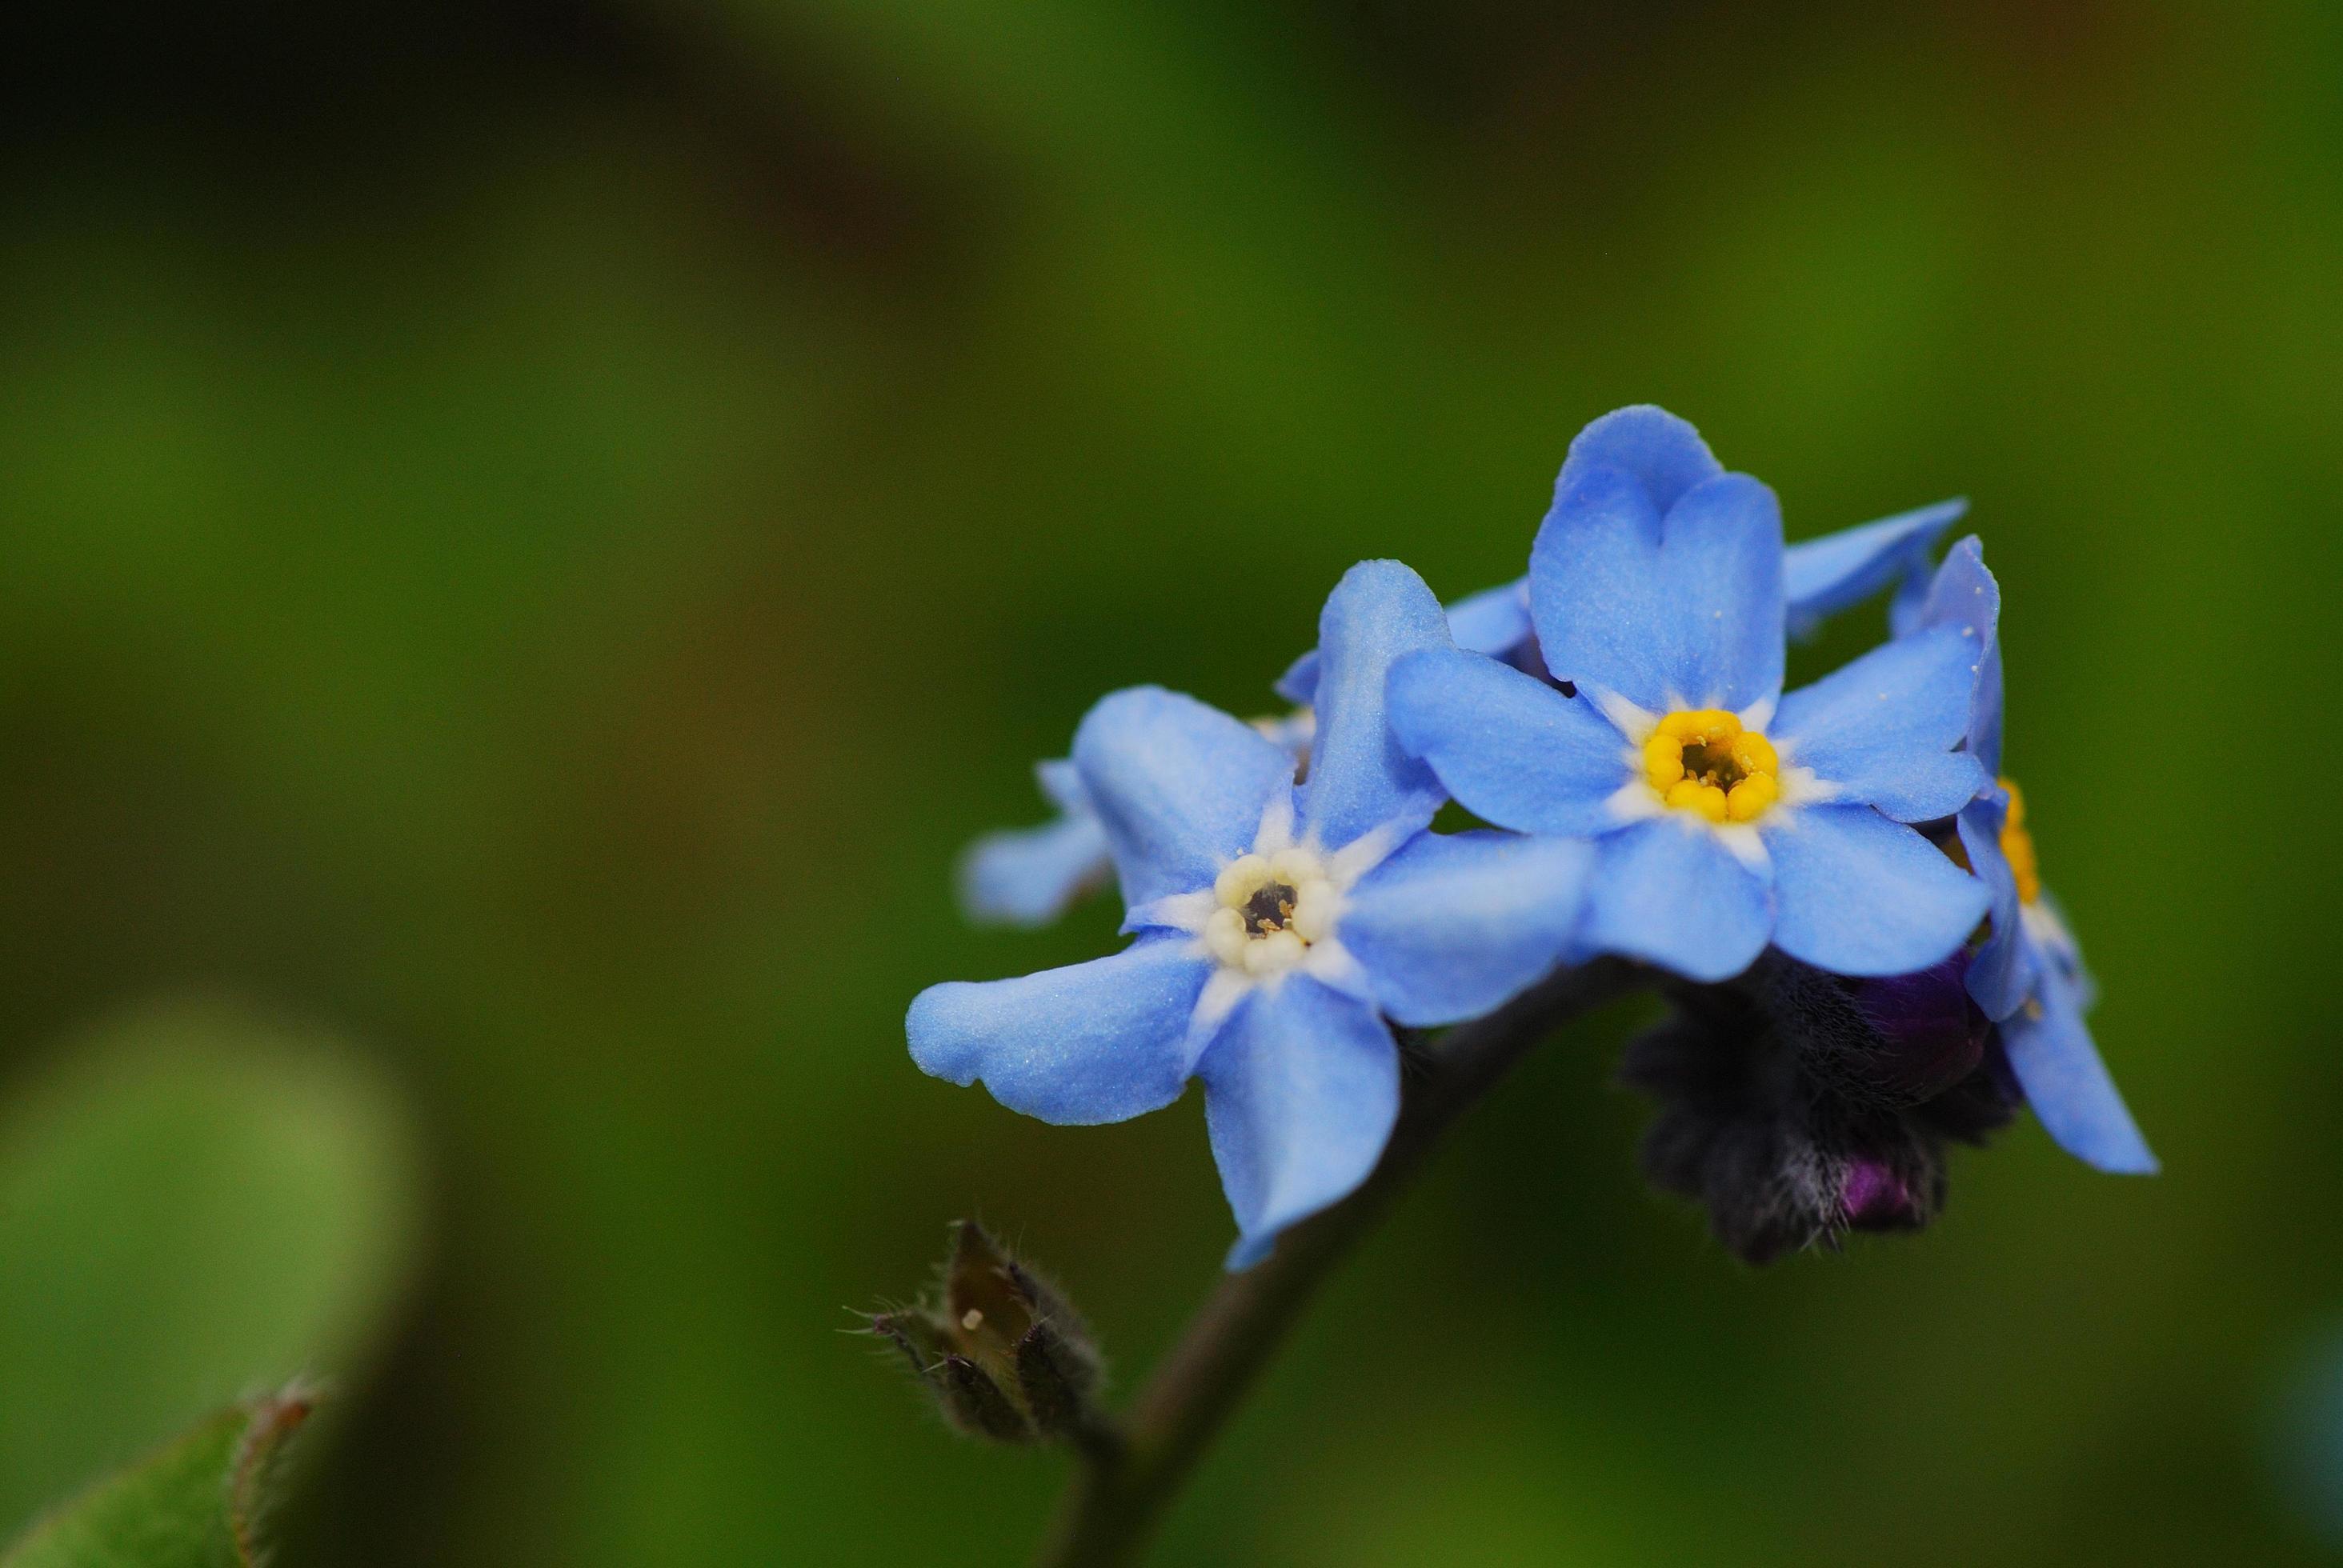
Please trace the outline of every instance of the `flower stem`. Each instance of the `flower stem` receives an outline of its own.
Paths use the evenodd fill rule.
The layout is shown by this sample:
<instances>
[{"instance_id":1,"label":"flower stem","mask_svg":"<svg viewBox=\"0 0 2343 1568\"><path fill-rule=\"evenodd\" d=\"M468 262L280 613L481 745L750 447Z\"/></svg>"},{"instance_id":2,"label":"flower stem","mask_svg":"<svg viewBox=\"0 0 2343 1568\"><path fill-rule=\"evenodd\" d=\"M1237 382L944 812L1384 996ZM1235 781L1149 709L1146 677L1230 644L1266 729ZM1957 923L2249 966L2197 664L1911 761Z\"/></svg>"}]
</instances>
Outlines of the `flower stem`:
<instances>
[{"instance_id":1,"label":"flower stem","mask_svg":"<svg viewBox=\"0 0 2343 1568\"><path fill-rule=\"evenodd\" d=\"M1133 1402L1121 1444L1090 1451L1068 1489L1053 1535L1038 1560L1042 1568L1104 1568L1134 1561L1194 1465L1320 1287L1419 1171L1440 1136L1533 1047L1559 1026L1644 983L1644 971L1613 960L1562 972L1492 1014L1451 1029L1421 1056L1422 1071L1411 1074L1397 1125L1375 1170L1352 1195L1284 1232L1268 1260L1222 1280Z\"/></svg>"}]
</instances>

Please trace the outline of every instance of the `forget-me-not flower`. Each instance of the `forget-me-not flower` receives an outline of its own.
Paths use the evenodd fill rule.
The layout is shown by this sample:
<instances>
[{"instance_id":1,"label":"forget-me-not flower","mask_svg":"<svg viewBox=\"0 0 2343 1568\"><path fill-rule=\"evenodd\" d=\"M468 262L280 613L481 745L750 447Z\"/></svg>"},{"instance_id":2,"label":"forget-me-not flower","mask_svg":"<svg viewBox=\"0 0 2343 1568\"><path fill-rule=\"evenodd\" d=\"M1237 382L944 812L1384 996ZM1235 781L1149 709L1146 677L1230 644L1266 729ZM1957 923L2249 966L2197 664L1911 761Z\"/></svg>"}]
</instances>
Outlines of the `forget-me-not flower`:
<instances>
[{"instance_id":1,"label":"forget-me-not flower","mask_svg":"<svg viewBox=\"0 0 2343 1568\"><path fill-rule=\"evenodd\" d=\"M1114 870L1107 838L1071 759L1051 759L1035 765L1041 794L1058 809L1058 816L1035 827L989 832L971 843L960 859L957 882L961 906L970 919L985 923L1033 929L1055 921L1078 900L1111 880ZM1315 717L1305 706L1281 719L1256 719L1252 727L1292 755L1297 770L1306 767Z\"/></svg>"},{"instance_id":2,"label":"forget-me-not flower","mask_svg":"<svg viewBox=\"0 0 2343 1568\"><path fill-rule=\"evenodd\" d=\"M1942 534L1967 510L1966 498L1954 498L1785 547L1783 576L1787 630L1794 638L1810 638L1828 618L1858 604L1895 581L1898 587L1891 607L1891 628L1899 634L1910 628L1929 584L1928 555ZM1529 578L1525 578L1468 596L1447 606L1452 635L1459 648L1491 656L1534 676L1544 674L1531 608ZM1298 705L1310 703L1317 680L1318 655L1314 648L1298 658L1275 684L1279 694Z\"/></svg>"},{"instance_id":3,"label":"forget-me-not flower","mask_svg":"<svg viewBox=\"0 0 2343 1568\"><path fill-rule=\"evenodd\" d=\"M1530 616L1553 686L1492 658L1448 648L1414 652L1393 665L1390 698L1393 728L1466 808L1502 828L1595 839L1601 858L1588 885L1584 949L1639 957L1703 981L1742 971L1771 943L1795 958L1846 976L1919 970L1956 950L1986 910L1986 890L1908 825L1953 816L1987 782L1976 759L1960 751L1980 648L1975 637L1944 626L1894 640L1805 689L1782 696L1786 615L1781 518L1773 493L1750 477L1725 473L1690 425L1657 408L1638 406L1598 418L1574 440L1531 555Z\"/></svg>"},{"instance_id":4,"label":"forget-me-not flower","mask_svg":"<svg viewBox=\"0 0 2343 1568\"><path fill-rule=\"evenodd\" d=\"M1172 1103L1192 1075L1204 1081L1209 1136L1242 1233L1230 1266L1257 1261L1282 1228L1351 1192L1375 1165L1399 1107L1399 1050L1390 1025L1434 1026L1486 1012L1546 974L1570 946L1593 849L1574 839L1426 830L1445 795L1430 769L1395 746L1385 721L1386 673L1403 654L1453 650L1443 609L1418 577L1395 561L1355 566L1325 604L1319 632L1325 660L1307 779L1297 786L1292 755L1248 725L1188 697L1150 687L1106 697L1080 726L1072 759L1111 851L1135 941L1116 955L1017 980L932 986L914 1001L907 1023L912 1055L925 1071L964 1084L980 1081L1009 1107L1061 1124L1117 1121Z\"/></svg>"},{"instance_id":5,"label":"forget-me-not flower","mask_svg":"<svg viewBox=\"0 0 2343 1568\"><path fill-rule=\"evenodd\" d=\"M1986 1016L1997 1021L2009 1063L2038 1120L2063 1148L2094 1166L2111 1171L2146 1174L2158 1168L2091 1040L2084 1017L2094 990L2068 924L2043 886L2022 796L2014 783L2001 778L1961 810L1956 822L1960 846L1990 895L1990 933L1967 967L1967 988ZM1989 776L1998 775L2002 759L2004 719L2002 668L1997 641L1998 590L1973 537L1957 544L1939 568L1916 620L1921 636L1955 628L1985 649L1975 679L1966 745Z\"/></svg>"}]
</instances>

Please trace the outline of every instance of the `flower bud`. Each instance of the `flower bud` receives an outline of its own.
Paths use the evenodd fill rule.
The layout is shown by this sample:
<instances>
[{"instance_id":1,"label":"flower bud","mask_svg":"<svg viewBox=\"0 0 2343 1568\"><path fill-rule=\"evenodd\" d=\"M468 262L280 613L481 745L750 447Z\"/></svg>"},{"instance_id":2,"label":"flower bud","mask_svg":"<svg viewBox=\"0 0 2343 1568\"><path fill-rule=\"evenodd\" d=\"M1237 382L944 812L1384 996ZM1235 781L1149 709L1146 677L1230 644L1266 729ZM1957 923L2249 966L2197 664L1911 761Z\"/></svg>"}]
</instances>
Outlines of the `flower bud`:
<instances>
[{"instance_id":1,"label":"flower bud","mask_svg":"<svg viewBox=\"0 0 2343 1568\"><path fill-rule=\"evenodd\" d=\"M1966 999L1961 960L1906 976L1850 980L1773 954L1735 982L1679 990L1672 1016L1629 1044L1621 1078L1661 1103L1643 1146L1643 1164L1654 1184L1702 1203L1719 1242L1748 1261L1762 1263L1790 1251L1835 1243L1848 1231L1917 1231L1941 1211L1946 1189L1946 1139L1976 1141L2006 1119L2016 1101L2005 1056Z\"/></svg>"},{"instance_id":2,"label":"flower bud","mask_svg":"<svg viewBox=\"0 0 2343 1568\"><path fill-rule=\"evenodd\" d=\"M1060 1291L1006 1251L975 1221L959 1221L935 1299L873 1315L870 1331L897 1345L952 1425L972 1435L1001 1442L1068 1441L1093 1444L1111 1441L1111 1429L1094 1402L1104 1377L1101 1359L1081 1318Z\"/></svg>"}]
</instances>

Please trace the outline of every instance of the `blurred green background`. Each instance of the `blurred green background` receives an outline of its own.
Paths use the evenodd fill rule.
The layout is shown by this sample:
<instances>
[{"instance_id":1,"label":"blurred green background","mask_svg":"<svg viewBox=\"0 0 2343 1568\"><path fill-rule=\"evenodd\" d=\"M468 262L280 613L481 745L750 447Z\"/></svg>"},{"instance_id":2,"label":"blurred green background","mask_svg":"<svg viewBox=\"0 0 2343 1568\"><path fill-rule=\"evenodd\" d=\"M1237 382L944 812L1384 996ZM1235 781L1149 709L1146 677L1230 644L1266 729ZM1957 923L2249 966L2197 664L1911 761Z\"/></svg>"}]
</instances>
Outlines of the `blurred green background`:
<instances>
[{"instance_id":1,"label":"blurred green background","mask_svg":"<svg viewBox=\"0 0 2343 1568\"><path fill-rule=\"evenodd\" d=\"M2013 772L2105 988L2098 1036L2167 1172L2122 1181L2063 1159L2030 1122L1956 1164L1952 1211L1932 1233L1746 1271L1634 1172L1643 1106L1608 1082L1632 1007L1548 1048L1485 1108L1312 1316L1171 1523L1164 1563L2318 1562L2272 1470L2269 1411L2343 1303L2330 739L2343 547L2343 12L2330 5L1709 6L1197 0L1158 5L527 0L190 7L29 0L0 67L0 1528L235 1394L307 1371L339 1388L283 1543L288 1565L1018 1562L1040 1532L1062 1462L950 1440L847 1312L919 1284L956 1214L982 1214L1065 1278L1131 1382L1210 1285L1230 1233L1195 1101L1123 1128L1052 1130L912 1070L900 1018L922 983L1014 973L1102 951L1115 918L1102 903L1038 937L970 931L948 901L951 856L973 832L1041 815L1028 770L1108 688L1156 679L1253 713L1347 563L1396 554L1450 597L1516 574L1568 437L1611 406L1659 400L1780 491L1794 538L1963 492L2006 590ZM1793 668L1811 676L1878 632L1867 608Z\"/></svg>"}]
</instances>

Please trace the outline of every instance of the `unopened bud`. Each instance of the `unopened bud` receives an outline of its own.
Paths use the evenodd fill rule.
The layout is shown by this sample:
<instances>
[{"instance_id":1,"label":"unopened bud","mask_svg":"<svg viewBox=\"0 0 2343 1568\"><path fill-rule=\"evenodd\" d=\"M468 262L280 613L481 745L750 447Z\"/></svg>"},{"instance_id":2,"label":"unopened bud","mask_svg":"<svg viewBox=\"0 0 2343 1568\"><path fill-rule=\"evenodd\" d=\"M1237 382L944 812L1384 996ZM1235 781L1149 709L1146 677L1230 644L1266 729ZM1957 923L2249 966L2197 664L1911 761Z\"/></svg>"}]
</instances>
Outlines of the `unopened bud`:
<instances>
[{"instance_id":1,"label":"unopened bud","mask_svg":"<svg viewBox=\"0 0 2343 1568\"><path fill-rule=\"evenodd\" d=\"M1071 1441L1090 1445L1111 1442L1111 1429L1094 1402L1103 1378L1102 1361L1081 1320L1059 1290L1004 1251L980 1225L958 1222L936 1299L871 1317L870 1331L898 1346L954 1426L973 1435L1001 1442Z\"/></svg>"},{"instance_id":2,"label":"unopened bud","mask_svg":"<svg viewBox=\"0 0 2343 1568\"><path fill-rule=\"evenodd\" d=\"M1699 1201L1719 1242L1752 1263L1839 1240L1846 1231L1920 1230L1942 1210L1946 1189L1945 1139L1976 1139L2007 1115L2006 1063L1967 1001L1959 961L1887 980L1848 980L1771 954L1738 981L1677 990L1674 1013L1629 1044L1621 1076L1660 1103L1644 1145L1644 1167L1654 1184Z\"/></svg>"}]
</instances>

